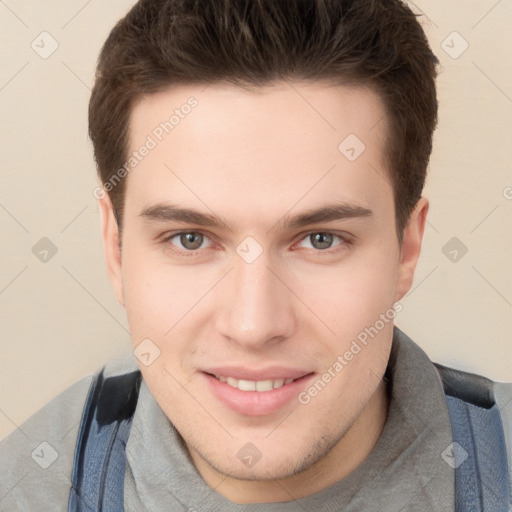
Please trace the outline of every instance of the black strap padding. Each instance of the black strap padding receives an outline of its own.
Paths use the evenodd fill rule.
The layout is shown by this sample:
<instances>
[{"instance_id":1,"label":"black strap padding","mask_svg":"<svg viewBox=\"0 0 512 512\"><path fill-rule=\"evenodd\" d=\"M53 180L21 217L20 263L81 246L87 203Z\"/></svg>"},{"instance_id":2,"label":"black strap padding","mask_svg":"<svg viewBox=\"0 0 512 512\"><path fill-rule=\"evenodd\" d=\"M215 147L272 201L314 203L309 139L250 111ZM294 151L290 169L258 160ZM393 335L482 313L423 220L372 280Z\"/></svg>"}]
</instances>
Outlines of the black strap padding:
<instances>
[{"instance_id":1,"label":"black strap padding","mask_svg":"<svg viewBox=\"0 0 512 512\"><path fill-rule=\"evenodd\" d=\"M102 382L97 403L96 420L100 426L112 423L114 421L119 421L130 418L134 413L137 402L142 377L140 369L130 373L107 378Z\"/></svg>"},{"instance_id":2,"label":"black strap padding","mask_svg":"<svg viewBox=\"0 0 512 512\"><path fill-rule=\"evenodd\" d=\"M442 380L445 394L483 408L488 409L492 407L495 403L493 381L483 376L444 366L438 363L433 363L440 375Z\"/></svg>"}]
</instances>

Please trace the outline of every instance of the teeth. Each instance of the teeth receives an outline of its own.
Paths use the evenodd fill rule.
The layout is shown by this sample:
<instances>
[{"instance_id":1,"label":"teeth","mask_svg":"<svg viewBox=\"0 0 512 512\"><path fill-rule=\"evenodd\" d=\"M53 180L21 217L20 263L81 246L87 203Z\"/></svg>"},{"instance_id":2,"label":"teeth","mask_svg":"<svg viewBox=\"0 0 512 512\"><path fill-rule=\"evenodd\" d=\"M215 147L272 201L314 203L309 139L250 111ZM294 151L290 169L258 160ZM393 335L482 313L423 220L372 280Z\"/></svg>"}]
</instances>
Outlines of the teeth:
<instances>
[{"instance_id":1,"label":"teeth","mask_svg":"<svg viewBox=\"0 0 512 512\"><path fill-rule=\"evenodd\" d=\"M239 381L238 379L238 389L242 390L243 391L256 391L256 382L252 381L244 380L240 379Z\"/></svg>"},{"instance_id":2,"label":"teeth","mask_svg":"<svg viewBox=\"0 0 512 512\"><path fill-rule=\"evenodd\" d=\"M238 387L238 380L231 377L229 377L227 378L227 382L230 386L234 387Z\"/></svg>"},{"instance_id":3,"label":"teeth","mask_svg":"<svg viewBox=\"0 0 512 512\"><path fill-rule=\"evenodd\" d=\"M255 390L258 391L269 391L273 389L273 381L271 380L266 380L264 381L257 381L255 384Z\"/></svg>"},{"instance_id":4,"label":"teeth","mask_svg":"<svg viewBox=\"0 0 512 512\"><path fill-rule=\"evenodd\" d=\"M273 389L281 387L284 385L284 379L276 379L273 384Z\"/></svg>"},{"instance_id":5,"label":"teeth","mask_svg":"<svg viewBox=\"0 0 512 512\"><path fill-rule=\"evenodd\" d=\"M215 375L216 378L222 382L224 382L233 387L239 389L243 391L259 391L257 392L269 391L283 386L289 384L295 380L293 378L281 379L258 381L252 381L240 379L241 380L230 377L220 376Z\"/></svg>"}]
</instances>

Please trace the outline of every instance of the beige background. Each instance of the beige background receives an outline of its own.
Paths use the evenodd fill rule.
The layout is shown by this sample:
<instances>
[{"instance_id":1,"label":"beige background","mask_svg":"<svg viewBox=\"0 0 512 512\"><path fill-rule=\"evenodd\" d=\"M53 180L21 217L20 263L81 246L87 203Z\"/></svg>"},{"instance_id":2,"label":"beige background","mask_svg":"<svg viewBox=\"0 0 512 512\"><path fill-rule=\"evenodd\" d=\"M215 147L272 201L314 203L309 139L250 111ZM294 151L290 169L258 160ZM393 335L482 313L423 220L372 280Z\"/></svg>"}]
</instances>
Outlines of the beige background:
<instances>
[{"instance_id":1,"label":"beige background","mask_svg":"<svg viewBox=\"0 0 512 512\"><path fill-rule=\"evenodd\" d=\"M90 143L87 138L87 104L98 51L113 25L134 2L130 0L45 0L0 0L0 145L1 149L0 198L1 259L0 272L0 439L53 397L81 377L98 369L103 362L131 350L124 311L116 302L106 274L99 229L99 212L91 191L97 185ZM512 381L512 258L512 194L511 149L512 117L511 0L419 0L410 6L420 13L433 48L443 64L439 79L440 121L425 194L432 200L423 253L412 291L404 300L397 322L435 361L505 381ZM59 251L44 264L32 252L32 248L42 237L48 237ZM456 262L450 261L442 249L455 236L469 251ZM40 33L47 31L59 46L53 54L44 60L31 46L42 52L51 50L52 40Z\"/></svg>"}]
</instances>

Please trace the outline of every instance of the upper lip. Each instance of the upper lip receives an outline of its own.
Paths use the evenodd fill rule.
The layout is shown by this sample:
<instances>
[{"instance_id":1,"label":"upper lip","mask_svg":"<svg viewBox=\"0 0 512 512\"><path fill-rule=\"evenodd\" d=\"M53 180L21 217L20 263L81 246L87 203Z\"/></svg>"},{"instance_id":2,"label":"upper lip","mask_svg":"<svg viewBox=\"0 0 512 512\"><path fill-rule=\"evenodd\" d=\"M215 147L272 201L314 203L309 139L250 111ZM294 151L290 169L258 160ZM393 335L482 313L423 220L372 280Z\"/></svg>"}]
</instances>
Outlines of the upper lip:
<instances>
[{"instance_id":1,"label":"upper lip","mask_svg":"<svg viewBox=\"0 0 512 512\"><path fill-rule=\"evenodd\" d=\"M237 366L225 366L223 367L213 367L202 369L203 372L219 376L231 377L240 380L259 381L268 380L285 379L290 378L297 379L313 372L307 370L292 368L288 368L280 366L276 366L259 369L254 369Z\"/></svg>"}]
</instances>

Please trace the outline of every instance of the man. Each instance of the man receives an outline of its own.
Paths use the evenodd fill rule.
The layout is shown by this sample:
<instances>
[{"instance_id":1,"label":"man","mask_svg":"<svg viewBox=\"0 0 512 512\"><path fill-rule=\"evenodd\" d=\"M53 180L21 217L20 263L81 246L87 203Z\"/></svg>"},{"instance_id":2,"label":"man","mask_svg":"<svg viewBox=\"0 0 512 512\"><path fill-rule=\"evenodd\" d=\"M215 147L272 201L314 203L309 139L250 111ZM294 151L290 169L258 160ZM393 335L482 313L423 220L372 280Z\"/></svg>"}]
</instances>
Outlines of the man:
<instances>
[{"instance_id":1,"label":"man","mask_svg":"<svg viewBox=\"0 0 512 512\"><path fill-rule=\"evenodd\" d=\"M423 351L394 325L404 295L411 287L429 205L422 192L437 116L435 81L437 62L413 13L401 1L365 0L216 1L142 0L115 26L102 51L90 104L90 132L102 185L98 191L107 268L117 299L126 309L136 358L108 364L103 372L68 389L3 443L2 510L13 510L246 511L465 510L507 510L510 506L510 447L512 386L434 366ZM35 447L22 436L28 432L47 443Z\"/></svg>"}]
</instances>

